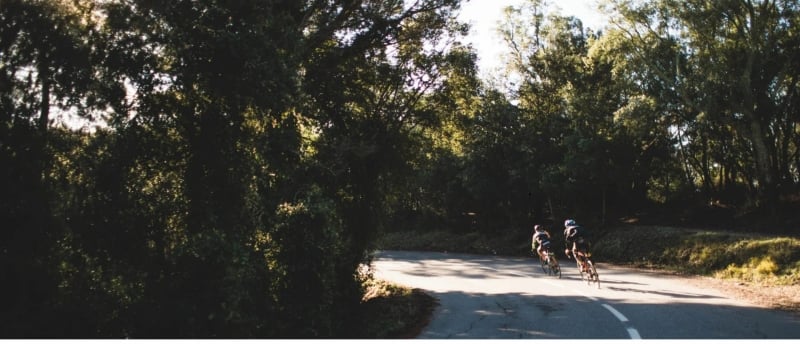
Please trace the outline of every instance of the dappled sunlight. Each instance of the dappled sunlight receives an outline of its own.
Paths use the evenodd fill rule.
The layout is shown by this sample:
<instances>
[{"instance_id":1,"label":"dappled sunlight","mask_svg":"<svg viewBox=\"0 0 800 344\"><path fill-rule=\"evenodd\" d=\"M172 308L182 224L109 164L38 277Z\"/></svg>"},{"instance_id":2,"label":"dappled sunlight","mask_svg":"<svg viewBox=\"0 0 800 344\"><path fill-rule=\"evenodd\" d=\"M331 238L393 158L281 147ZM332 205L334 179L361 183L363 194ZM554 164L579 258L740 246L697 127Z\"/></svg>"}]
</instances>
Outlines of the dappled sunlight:
<instances>
[{"instance_id":1,"label":"dappled sunlight","mask_svg":"<svg viewBox=\"0 0 800 344\"><path fill-rule=\"evenodd\" d=\"M493 293L503 293L524 290L532 278L541 278L559 285L549 285L543 289L531 287L529 293L534 294L552 293L559 294L566 288L579 288L588 295L598 295L616 298L621 294L632 293L642 294L646 302L668 303L678 301L693 302L692 298L702 303L709 299L722 299L720 294L698 289L692 292L671 290L658 286L658 281L671 278L669 276L644 273L635 280L621 277L630 275L631 270L618 268L609 269L603 264L598 265L598 271L601 277L601 290L596 292L581 279L574 262L566 260L560 261L563 273L561 280L543 274L536 260L523 258L502 258L490 259L477 257L451 258L446 254L439 254L443 259L427 259L413 262L401 260L389 254L385 259L381 255L382 265L382 277L390 278L392 273L400 272L424 286L429 278L435 278L439 281L447 281L443 287L431 286L430 290L440 291L459 290Z\"/></svg>"},{"instance_id":2,"label":"dappled sunlight","mask_svg":"<svg viewBox=\"0 0 800 344\"><path fill-rule=\"evenodd\" d=\"M609 298L613 298L625 303L674 303L678 302L691 303L719 303L742 304L738 301L725 298L723 294L717 291L709 289L703 289L691 286L678 277L664 274L646 272L639 270L616 267L612 268L606 266L598 269L605 292L601 295ZM633 298L632 293L639 294Z\"/></svg>"},{"instance_id":3,"label":"dappled sunlight","mask_svg":"<svg viewBox=\"0 0 800 344\"><path fill-rule=\"evenodd\" d=\"M429 292L441 302L432 321L418 338L507 338L573 339L654 338L689 339L800 338L800 319L728 298L716 290L696 287L680 277L602 264L598 266L601 282L600 290L581 280L574 262L562 260L563 278L559 279L544 274L533 259L423 252L381 252L376 259L376 273L387 279L400 281ZM575 330L575 323L591 324L579 331Z\"/></svg>"}]
</instances>

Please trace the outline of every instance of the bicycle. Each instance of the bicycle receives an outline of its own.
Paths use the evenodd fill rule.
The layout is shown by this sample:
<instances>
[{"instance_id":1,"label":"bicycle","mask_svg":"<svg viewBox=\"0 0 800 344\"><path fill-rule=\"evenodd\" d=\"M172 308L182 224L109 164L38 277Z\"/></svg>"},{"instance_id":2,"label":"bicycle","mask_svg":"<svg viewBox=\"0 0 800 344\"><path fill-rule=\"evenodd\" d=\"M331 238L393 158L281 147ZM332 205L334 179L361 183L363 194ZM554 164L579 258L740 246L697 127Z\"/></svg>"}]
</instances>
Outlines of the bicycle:
<instances>
[{"instance_id":1,"label":"bicycle","mask_svg":"<svg viewBox=\"0 0 800 344\"><path fill-rule=\"evenodd\" d=\"M544 246L544 257L539 256L540 264L544 272L549 276L558 276L559 280L561 277L561 271L560 266L557 259L555 255L551 249L549 244Z\"/></svg>"},{"instance_id":2,"label":"bicycle","mask_svg":"<svg viewBox=\"0 0 800 344\"><path fill-rule=\"evenodd\" d=\"M577 245L573 251L573 255L575 258L580 275L582 280L586 280L589 285L593 283L597 283L598 290L600 287L600 282L598 273L597 273L595 265L591 259L591 254L579 246L583 245Z\"/></svg>"}]
</instances>

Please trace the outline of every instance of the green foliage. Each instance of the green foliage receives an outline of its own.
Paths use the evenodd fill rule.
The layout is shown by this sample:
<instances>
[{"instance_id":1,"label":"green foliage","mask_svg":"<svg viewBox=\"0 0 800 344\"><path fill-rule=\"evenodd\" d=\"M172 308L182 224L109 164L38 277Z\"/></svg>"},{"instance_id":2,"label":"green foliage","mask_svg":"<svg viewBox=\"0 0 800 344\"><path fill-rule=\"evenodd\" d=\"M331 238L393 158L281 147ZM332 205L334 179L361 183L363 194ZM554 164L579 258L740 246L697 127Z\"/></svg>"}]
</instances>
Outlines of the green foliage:
<instances>
[{"instance_id":1,"label":"green foliage","mask_svg":"<svg viewBox=\"0 0 800 344\"><path fill-rule=\"evenodd\" d=\"M487 234L479 232L454 233L442 230L434 231L403 231L388 233L382 236L376 245L381 249L388 250L407 250L455 252L496 255L529 255L531 247L529 231L509 229L497 234Z\"/></svg>"},{"instance_id":2,"label":"green foliage","mask_svg":"<svg viewBox=\"0 0 800 344\"><path fill-rule=\"evenodd\" d=\"M436 305L436 300L422 291L380 280L370 280L365 281L366 293L362 304L364 321L364 328L359 338L372 339L399 339L416 337L426 324Z\"/></svg>"},{"instance_id":3,"label":"green foliage","mask_svg":"<svg viewBox=\"0 0 800 344\"><path fill-rule=\"evenodd\" d=\"M795 82L797 63L790 57L796 49L796 29L787 24L796 21L798 7L786 2L759 1L753 2L718 2L699 0L685 3L662 1L635 3L620 1L614 2L619 12L619 27L610 36L622 35L627 40L618 51L635 63L629 63L625 75L638 75L636 82L643 86L645 93L660 99L657 110L677 142L676 160L682 164L687 183L700 183L705 198L749 206L756 206L776 210L779 193L796 194L796 188L777 190L776 184L797 185L797 173L790 168L792 158L784 154L798 150L786 138L796 135L794 117L786 106L792 102L785 98L791 94L781 90ZM786 45L786 50L773 48ZM787 163L775 164L769 162L782 161Z\"/></svg>"},{"instance_id":4,"label":"green foliage","mask_svg":"<svg viewBox=\"0 0 800 344\"><path fill-rule=\"evenodd\" d=\"M0 265L9 287L2 297L3 336L208 338L299 337L325 338L355 336L360 327L347 321L357 317L363 292L359 267L366 261L388 199L379 190L393 192L407 153L407 134L415 125L429 126L435 121L420 100L442 84L441 70L452 61L445 49L420 49L464 30L450 21L459 1L429 0L406 6L401 2L345 2L249 1L233 3L196 2L8 0L0 2L0 169L3 184ZM85 120L102 119L98 127L84 131L55 128L52 115L70 112Z\"/></svg>"},{"instance_id":5,"label":"green foliage","mask_svg":"<svg viewBox=\"0 0 800 344\"><path fill-rule=\"evenodd\" d=\"M585 30L578 19L549 14L546 2L533 1L511 10L502 31L513 50L509 66L516 82L503 92L478 80L475 51L456 42L468 27L454 20L459 0L391 1L274 1L206 2L0 0L0 224L0 267L9 290L1 296L3 335L13 337L348 337L359 332L358 313L364 290L361 269L382 232L411 229L418 231L401 247L525 254L531 223L556 224L571 216L590 226L639 211L671 212L703 204L738 213L756 206L772 224L793 228L779 204L791 210L798 189L797 72L797 7L785 2L616 2L616 26L603 33ZM798 276L795 241L762 243L715 234L658 232L611 240L599 249L611 259L684 266L695 271L762 280ZM80 130L65 126L65 117L90 123ZM636 244L652 240L657 250L645 250Z\"/></svg>"},{"instance_id":6,"label":"green foliage","mask_svg":"<svg viewBox=\"0 0 800 344\"><path fill-rule=\"evenodd\" d=\"M715 272L715 275L759 283L797 284L798 270L800 259L797 249L800 244L800 240L792 238L775 238L763 240L743 240L736 243L731 249L733 258L732 262L723 269Z\"/></svg>"},{"instance_id":7,"label":"green foliage","mask_svg":"<svg viewBox=\"0 0 800 344\"><path fill-rule=\"evenodd\" d=\"M796 238L767 236L743 233L711 232L666 227L644 226L622 226L608 232L595 246L595 253L601 259L613 262L646 266L664 267L682 272L728 278L734 278L750 282L776 284L790 284L797 283L800 241Z\"/></svg>"}]
</instances>

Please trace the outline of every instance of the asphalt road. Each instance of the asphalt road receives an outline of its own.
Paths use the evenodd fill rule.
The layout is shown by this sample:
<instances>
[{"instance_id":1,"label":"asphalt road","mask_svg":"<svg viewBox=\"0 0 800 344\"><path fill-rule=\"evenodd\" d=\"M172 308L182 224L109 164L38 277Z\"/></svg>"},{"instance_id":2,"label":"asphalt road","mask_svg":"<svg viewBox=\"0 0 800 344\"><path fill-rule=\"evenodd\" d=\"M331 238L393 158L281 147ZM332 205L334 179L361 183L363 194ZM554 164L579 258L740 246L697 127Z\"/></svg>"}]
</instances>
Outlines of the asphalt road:
<instances>
[{"instance_id":1,"label":"asphalt road","mask_svg":"<svg viewBox=\"0 0 800 344\"><path fill-rule=\"evenodd\" d=\"M545 275L534 258L505 257L425 252L385 251L379 253L373 264L376 276L400 284L425 290L440 301L431 321L418 338L493 339L497 338L562 339L800 339L800 317L784 312L762 308L727 296L717 290L703 289L686 278L603 264L597 266L601 281L600 289L581 281L574 262L562 260L562 279Z\"/></svg>"}]
</instances>

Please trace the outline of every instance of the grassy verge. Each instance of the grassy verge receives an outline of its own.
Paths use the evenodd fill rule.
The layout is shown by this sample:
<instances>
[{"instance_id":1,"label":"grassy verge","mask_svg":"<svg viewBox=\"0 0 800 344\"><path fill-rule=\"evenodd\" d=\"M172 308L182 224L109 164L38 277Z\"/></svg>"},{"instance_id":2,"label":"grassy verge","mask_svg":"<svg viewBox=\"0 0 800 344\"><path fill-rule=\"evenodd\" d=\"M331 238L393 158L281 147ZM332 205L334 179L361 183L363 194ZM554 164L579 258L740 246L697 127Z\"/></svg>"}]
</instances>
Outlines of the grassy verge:
<instances>
[{"instance_id":1,"label":"grassy verge","mask_svg":"<svg viewBox=\"0 0 800 344\"><path fill-rule=\"evenodd\" d=\"M362 304L363 327L361 331L361 337L368 339L404 339L416 337L428 322L437 302L433 297L419 290L381 280L370 279L365 283L366 292Z\"/></svg>"},{"instance_id":2,"label":"grassy verge","mask_svg":"<svg viewBox=\"0 0 800 344\"><path fill-rule=\"evenodd\" d=\"M800 239L796 238L737 233L704 231L680 228L649 226L624 226L608 231L596 244L595 253L599 260L642 267L665 269L690 274L708 276L724 279L732 279L760 285L793 285L800 284Z\"/></svg>"}]
</instances>

